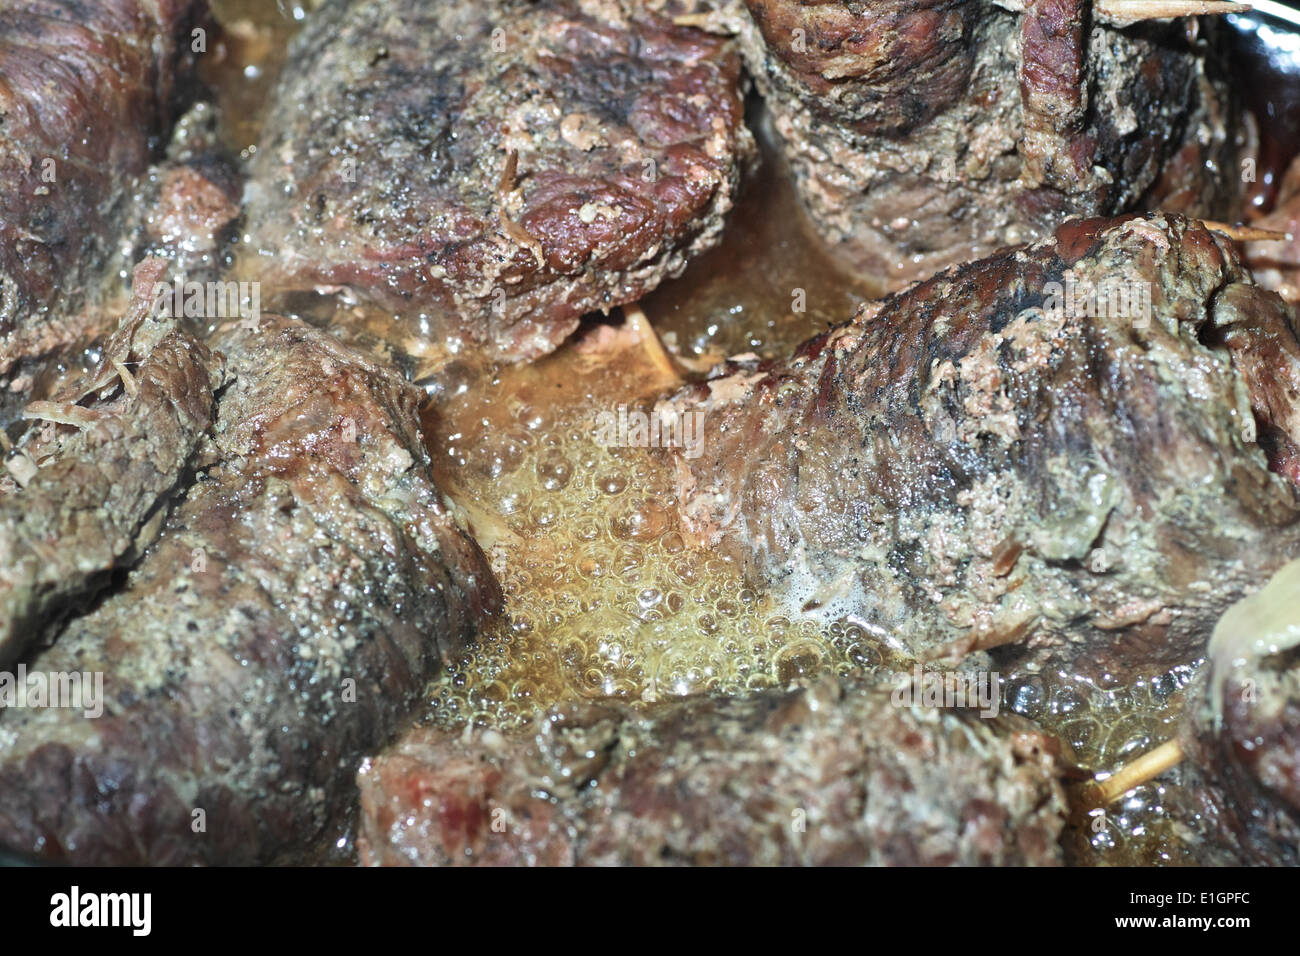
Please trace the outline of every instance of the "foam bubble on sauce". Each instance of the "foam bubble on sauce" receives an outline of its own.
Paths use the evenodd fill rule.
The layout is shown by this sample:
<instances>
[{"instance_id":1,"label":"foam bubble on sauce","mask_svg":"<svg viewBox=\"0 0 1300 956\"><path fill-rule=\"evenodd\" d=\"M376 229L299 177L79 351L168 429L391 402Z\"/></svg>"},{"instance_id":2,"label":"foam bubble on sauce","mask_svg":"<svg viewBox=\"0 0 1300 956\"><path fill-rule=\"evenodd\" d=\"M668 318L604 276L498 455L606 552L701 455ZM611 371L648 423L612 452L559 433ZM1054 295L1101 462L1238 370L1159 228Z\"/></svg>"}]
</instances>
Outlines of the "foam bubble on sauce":
<instances>
[{"instance_id":1,"label":"foam bubble on sauce","mask_svg":"<svg viewBox=\"0 0 1300 956\"><path fill-rule=\"evenodd\" d=\"M1176 734L1183 707L1185 692L1198 670L1199 662L1193 661L1164 673L1142 677L1127 685L1115 685L1065 671L1046 674L1003 674L1003 704L1006 709L1031 719L1071 747L1079 765L1092 771L1115 771ZM1180 788L1160 780L1140 786L1100 816L1091 816L1080 826L1066 833L1065 843L1069 860L1077 864L1143 865L1193 863L1184 815L1192 811Z\"/></svg>"},{"instance_id":2,"label":"foam bubble on sauce","mask_svg":"<svg viewBox=\"0 0 1300 956\"><path fill-rule=\"evenodd\" d=\"M822 628L850 628L858 641L871 648L871 655L878 661L892 661L899 669L910 670L910 656L905 646L887 629L864 618L860 609L872 606L861 577L856 571L850 571L833 580L826 580L811 570L802 542L787 560L781 593L770 598L779 613L790 619L814 622Z\"/></svg>"},{"instance_id":3,"label":"foam bubble on sauce","mask_svg":"<svg viewBox=\"0 0 1300 956\"><path fill-rule=\"evenodd\" d=\"M866 600L856 575L837 582L820 581L794 556L794 586L779 600L748 585L734 565L718 554L686 546L676 515L672 471L665 456L651 448L602 448L596 441L595 416L622 403L648 410L666 387L635 347L592 355L570 346L542 362L493 374L447 370L458 383L431 412L425 427L441 485L469 514L475 535L489 550L506 594L507 613L429 687L428 721L448 728L474 723L499 729L521 726L539 710L564 700L611 698L648 702L699 693L740 694L826 673L885 672L910 669L889 635L855 616ZM1103 685L1071 674L1002 674L1002 710L1026 716L1070 743L1083 767L1114 770L1174 733L1183 690L1195 671L1194 664L1123 687ZM1080 830L1070 837L1075 862L1140 863L1185 861L1178 816L1170 813L1164 785L1143 786L1110 814L1100 831Z\"/></svg>"},{"instance_id":4,"label":"foam bubble on sauce","mask_svg":"<svg viewBox=\"0 0 1300 956\"><path fill-rule=\"evenodd\" d=\"M431 441L442 486L478 520L494 526L473 528L480 538L496 541L491 555L506 594L507 614L430 687L433 721L454 724L470 721L496 727L516 725L550 704L572 699L610 697L645 702L706 692L732 694L785 685L800 677L883 665L879 644L862 623L841 615L800 616L747 584L736 567L719 554L687 546L678 523L672 470L662 452L647 448L603 447L597 443L596 416L639 393L647 403L662 387L635 348L594 357L569 349L535 366L504 370L495 380L478 382L436 413Z\"/></svg>"}]
</instances>

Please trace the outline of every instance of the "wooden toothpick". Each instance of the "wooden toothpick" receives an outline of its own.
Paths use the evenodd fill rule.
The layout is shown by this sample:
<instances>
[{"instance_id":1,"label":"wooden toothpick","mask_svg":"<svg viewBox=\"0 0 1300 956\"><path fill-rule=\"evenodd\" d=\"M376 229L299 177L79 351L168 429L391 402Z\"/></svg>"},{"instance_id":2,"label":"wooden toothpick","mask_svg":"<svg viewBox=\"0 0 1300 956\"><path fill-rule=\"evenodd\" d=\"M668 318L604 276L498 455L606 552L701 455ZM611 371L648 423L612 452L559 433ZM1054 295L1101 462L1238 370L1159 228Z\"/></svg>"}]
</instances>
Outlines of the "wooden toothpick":
<instances>
[{"instance_id":1,"label":"wooden toothpick","mask_svg":"<svg viewBox=\"0 0 1300 956\"><path fill-rule=\"evenodd\" d=\"M1093 782L1084 792L1085 809L1095 809L1107 806L1132 789L1151 780L1180 763L1185 756L1177 739L1172 739L1164 743L1124 766L1114 773Z\"/></svg>"}]
</instances>

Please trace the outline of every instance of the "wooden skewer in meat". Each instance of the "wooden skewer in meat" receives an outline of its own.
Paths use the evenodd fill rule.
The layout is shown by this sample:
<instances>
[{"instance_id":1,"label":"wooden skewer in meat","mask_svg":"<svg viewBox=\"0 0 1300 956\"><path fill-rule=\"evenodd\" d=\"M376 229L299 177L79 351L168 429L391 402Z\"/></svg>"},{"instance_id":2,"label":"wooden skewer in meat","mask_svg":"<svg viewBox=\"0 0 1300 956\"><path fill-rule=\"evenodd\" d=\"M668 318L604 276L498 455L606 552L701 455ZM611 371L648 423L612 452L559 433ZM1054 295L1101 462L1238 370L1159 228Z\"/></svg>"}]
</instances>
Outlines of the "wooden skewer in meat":
<instances>
[{"instance_id":1,"label":"wooden skewer in meat","mask_svg":"<svg viewBox=\"0 0 1300 956\"><path fill-rule=\"evenodd\" d=\"M1221 233L1237 242L1260 241L1269 242L1286 241L1290 239L1288 233L1248 226L1235 226L1210 220L1202 220L1203 224L1208 228Z\"/></svg>"},{"instance_id":2,"label":"wooden skewer in meat","mask_svg":"<svg viewBox=\"0 0 1300 956\"><path fill-rule=\"evenodd\" d=\"M1152 19L1163 19L1247 12L1255 8L1249 3L1218 0L1094 0L1092 7L1094 14L1105 22L1121 26ZM715 10L677 15L673 20L675 24L708 29L718 27L725 19ZM1003 0L1001 5L1009 9L1023 9L1023 3L1016 3L1012 0Z\"/></svg>"},{"instance_id":3,"label":"wooden skewer in meat","mask_svg":"<svg viewBox=\"0 0 1300 956\"><path fill-rule=\"evenodd\" d=\"M1284 299L1293 304L1300 303L1300 158L1288 167L1279 184L1276 204L1270 212L1253 223L1252 227L1287 236L1285 242L1251 242L1245 249L1245 257L1253 273L1261 284L1278 292Z\"/></svg>"},{"instance_id":4,"label":"wooden skewer in meat","mask_svg":"<svg viewBox=\"0 0 1300 956\"><path fill-rule=\"evenodd\" d=\"M623 307L623 312L631 329L641 342L650 363L669 385L681 385L682 376L663 344L653 326L639 304L632 304Z\"/></svg>"},{"instance_id":5,"label":"wooden skewer in meat","mask_svg":"<svg viewBox=\"0 0 1300 956\"><path fill-rule=\"evenodd\" d=\"M1212 0L1094 0L1092 8L1095 16L1105 22L1122 26L1147 20L1243 13L1253 9L1248 3L1228 2L1216 2Z\"/></svg>"},{"instance_id":6,"label":"wooden skewer in meat","mask_svg":"<svg viewBox=\"0 0 1300 956\"><path fill-rule=\"evenodd\" d=\"M1178 740L1169 740L1125 765L1117 771L1100 778L1087 789L1085 796L1085 806L1090 809L1107 806L1135 787L1154 779L1181 762L1185 756Z\"/></svg>"},{"instance_id":7,"label":"wooden skewer in meat","mask_svg":"<svg viewBox=\"0 0 1300 956\"><path fill-rule=\"evenodd\" d=\"M1259 697L1255 673L1264 658L1289 651L1300 643L1300 560L1284 566L1262 590L1240 601L1221 618L1210 641L1208 673L1193 696L1183 728L1194 742L1199 737L1221 736L1225 714L1241 716L1250 707L1234 707L1224 689L1233 683L1243 705L1254 705ZM1169 739L1116 771L1101 777L1083 791L1084 808L1105 807L1136 787L1157 778L1185 760L1188 750L1204 758L1208 741L1202 740L1186 747L1179 738ZM1217 786L1211 776L1208 786ZM1300 758L1300 751L1290 756ZM1231 766L1217 769L1231 771Z\"/></svg>"}]
</instances>

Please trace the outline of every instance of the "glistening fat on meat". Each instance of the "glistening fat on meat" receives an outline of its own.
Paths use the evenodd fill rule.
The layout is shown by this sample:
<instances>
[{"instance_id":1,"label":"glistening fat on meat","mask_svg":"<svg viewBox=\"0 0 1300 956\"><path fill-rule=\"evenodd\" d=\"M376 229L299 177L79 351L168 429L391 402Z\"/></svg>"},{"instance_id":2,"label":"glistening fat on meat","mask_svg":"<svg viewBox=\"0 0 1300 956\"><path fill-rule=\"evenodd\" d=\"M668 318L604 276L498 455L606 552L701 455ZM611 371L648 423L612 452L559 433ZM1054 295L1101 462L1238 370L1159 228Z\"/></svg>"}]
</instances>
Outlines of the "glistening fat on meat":
<instances>
[{"instance_id":1,"label":"glistening fat on meat","mask_svg":"<svg viewBox=\"0 0 1300 956\"><path fill-rule=\"evenodd\" d=\"M139 176L149 167L155 142L167 132L178 100L196 60L193 30L208 28L207 0L5 0L0 9L0 114L5 118L0 133L0 377L21 361L38 359L96 331L97 313L82 309L109 248L114 225Z\"/></svg>"}]
</instances>

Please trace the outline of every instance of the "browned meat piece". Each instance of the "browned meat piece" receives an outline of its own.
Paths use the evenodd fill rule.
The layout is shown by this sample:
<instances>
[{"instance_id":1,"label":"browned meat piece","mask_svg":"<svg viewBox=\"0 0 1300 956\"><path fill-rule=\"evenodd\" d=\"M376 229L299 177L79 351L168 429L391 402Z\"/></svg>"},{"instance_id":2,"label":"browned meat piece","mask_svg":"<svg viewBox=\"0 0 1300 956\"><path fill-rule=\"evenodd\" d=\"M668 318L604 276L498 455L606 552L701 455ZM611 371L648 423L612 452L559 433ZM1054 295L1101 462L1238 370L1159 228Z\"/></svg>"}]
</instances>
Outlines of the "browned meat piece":
<instances>
[{"instance_id":1,"label":"browned meat piece","mask_svg":"<svg viewBox=\"0 0 1300 956\"><path fill-rule=\"evenodd\" d=\"M534 733L413 731L390 751L363 766L360 850L362 863L400 865L608 865L612 864L811 865L1038 865L1059 863L1064 809L1057 742L1018 718L980 719L975 712L896 706L890 688L826 682L804 689L766 692L742 699L692 699L643 710L595 703L564 705L541 718Z\"/></svg>"},{"instance_id":2,"label":"browned meat piece","mask_svg":"<svg viewBox=\"0 0 1300 956\"><path fill-rule=\"evenodd\" d=\"M1219 842L1237 849L1245 862L1293 866L1300 864L1300 650L1300 561L1285 566L1263 589L1230 609L1217 626L1210 647L1210 665L1200 692L1188 707L1183 736L1184 749L1192 759L1195 790L1203 802L1200 813Z\"/></svg>"},{"instance_id":3,"label":"browned meat piece","mask_svg":"<svg viewBox=\"0 0 1300 956\"><path fill-rule=\"evenodd\" d=\"M751 16L732 16L750 67L766 100L809 214L834 249L856 268L897 288L953 264L989 254L999 247L1041 239L1068 217L1113 214L1134 207L1156 180L1165 162L1188 145L1196 151L1198 200L1179 211L1222 218L1240 190L1234 178L1236 111L1224 84L1215 77L1193 21L1116 26L1093 18L1088 0L887 0L870 3L799 0L744 0Z\"/></svg>"},{"instance_id":4,"label":"browned meat piece","mask_svg":"<svg viewBox=\"0 0 1300 956\"><path fill-rule=\"evenodd\" d=\"M1278 201L1272 212L1250 224L1258 228L1273 230L1287 235L1289 239L1253 242L1246 244L1246 259L1260 284L1276 291L1292 305L1300 303L1300 159L1296 159L1287 170L1278 189Z\"/></svg>"},{"instance_id":5,"label":"browned meat piece","mask_svg":"<svg viewBox=\"0 0 1300 956\"><path fill-rule=\"evenodd\" d=\"M265 281L276 289L351 286L405 312L428 311L420 329L433 339L484 345L507 359L529 358L548 352L575 328L581 315L635 300L718 241L752 139L743 124L738 59L720 39L655 18L636 3L619 4L504 0L391 0L387 3L334 0L312 15L293 47L251 174L247 231L265 258Z\"/></svg>"},{"instance_id":6,"label":"browned meat piece","mask_svg":"<svg viewBox=\"0 0 1300 956\"><path fill-rule=\"evenodd\" d=\"M0 312L0 377L18 361L38 357L86 337L99 314L81 309L98 270L110 250L113 222L152 158L151 152L170 124L173 102L194 61L192 29L206 22L207 0L3 0L0 4L0 166Z\"/></svg>"},{"instance_id":7,"label":"browned meat piece","mask_svg":"<svg viewBox=\"0 0 1300 956\"><path fill-rule=\"evenodd\" d=\"M228 328L216 338L233 378L219 402L208 471L170 515L160 539L117 592L63 629L50 649L28 662L29 672L103 674L103 715L89 720L80 709L7 709L0 713L0 845L53 860L95 864L240 863L286 859L332 833L357 797L353 782L358 761L394 734L444 655L460 650L499 603L499 591L480 551L457 525L432 480L418 425L419 392L395 374L302 324L263 317L260 329Z\"/></svg>"},{"instance_id":8,"label":"browned meat piece","mask_svg":"<svg viewBox=\"0 0 1300 956\"><path fill-rule=\"evenodd\" d=\"M74 426L74 432L63 440L55 433L35 439L8 460L9 481L0 480L0 667L9 665L37 639L48 614L67 611L70 600L104 585L107 574L152 543L168 505L214 415L214 394L222 382L222 363L202 343L175 328L175 320L159 318L153 311L152 285L161 278L163 263L154 259L135 270L136 297L131 311L105 346L99 367L86 383L50 402L34 403L28 415Z\"/></svg>"},{"instance_id":9,"label":"browned meat piece","mask_svg":"<svg viewBox=\"0 0 1300 956\"><path fill-rule=\"evenodd\" d=\"M1256 287L1240 284L1225 289L1215 303L1215 328L1206 334L1207 343L1227 346L1233 363L1251 397L1258 442L1267 455L1272 469L1300 487L1300 371L1296 347L1296 326L1294 313L1273 302L1263 309L1259 307L1260 297Z\"/></svg>"},{"instance_id":10,"label":"browned meat piece","mask_svg":"<svg viewBox=\"0 0 1300 956\"><path fill-rule=\"evenodd\" d=\"M1013 644L1004 654L1026 663L1069 663L1080 674L1134 675L1196 660L1219 613L1300 551L1300 491L1272 469L1294 475L1294 460L1264 454L1295 441L1300 346L1284 302L1251 283L1231 245L1193 221L1154 216L1069 222L1050 241L956 268L862 310L853 321L807 343L788 362L735 366L675 397L669 408L703 413L703 454L692 460L676 452L682 519L698 538L739 558L749 573L795 602L861 615L888 644L917 656L952 655Z\"/></svg>"}]
</instances>

